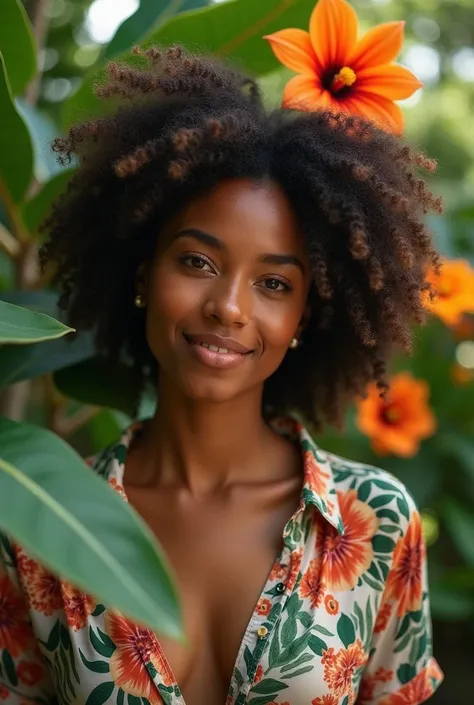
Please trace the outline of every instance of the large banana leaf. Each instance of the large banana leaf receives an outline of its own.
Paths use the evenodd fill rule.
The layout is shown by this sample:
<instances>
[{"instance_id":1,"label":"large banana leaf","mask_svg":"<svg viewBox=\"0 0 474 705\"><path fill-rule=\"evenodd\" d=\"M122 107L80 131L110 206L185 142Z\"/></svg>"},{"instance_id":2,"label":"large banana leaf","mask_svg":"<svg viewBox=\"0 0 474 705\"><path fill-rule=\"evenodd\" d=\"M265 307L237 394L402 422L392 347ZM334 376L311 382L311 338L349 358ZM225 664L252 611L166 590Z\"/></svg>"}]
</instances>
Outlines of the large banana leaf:
<instances>
[{"instance_id":1,"label":"large banana leaf","mask_svg":"<svg viewBox=\"0 0 474 705\"><path fill-rule=\"evenodd\" d=\"M0 0L0 50L4 57L8 71L11 88L14 95L19 95L34 76L36 68L36 49L30 24L25 10L20 0Z\"/></svg>"},{"instance_id":2,"label":"large banana leaf","mask_svg":"<svg viewBox=\"0 0 474 705\"><path fill-rule=\"evenodd\" d=\"M31 181L33 173L33 164L34 160L32 144L28 130L13 101L8 77L3 56L0 50L0 114L1 118L0 137L0 188L4 186L13 200L18 203L23 197Z\"/></svg>"},{"instance_id":3,"label":"large banana leaf","mask_svg":"<svg viewBox=\"0 0 474 705\"><path fill-rule=\"evenodd\" d=\"M109 59L118 54L129 49L136 43L140 42L145 35L149 33L151 29L156 27L167 20L173 15L202 7L209 4L209 0L141 0L138 9L120 25L111 41L106 47L103 58Z\"/></svg>"},{"instance_id":4,"label":"large banana leaf","mask_svg":"<svg viewBox=\"0 0 474 705\"><path fill-rule=\"evenodd\" d=\"M25 344L34 343L61 337L69 333L73 332L73 329L46 315L38 312L29 310L4 301L0 301L0 344Z\"/></svg>"},{"instance_id":5,"label":"large banana leaf","mask_svg":"<svg viewBox=\"0 0 474 705\"><path fill-rule=\"evenodd\" d=\"M151 532L135 511L102 479L90 470L70 447L50 431L0 418L0 528L53 571L107 606L111 606L155 630L177 638L181 637L179 609L176 592L162 552Z\"/></svg>"},{"instance_id":6,"label":"large banana leaf","mask_svg":"<svg viewBox=\"0 0 474 705\"><path fill-rule=\"evenodd\" d=\"M219 56L236 60L241 66L255 75L262 76L281 66L262 36L286 27L307 28L311 12L316 0L231 0L214 4L206 8L177 15L146 37L143 46L157 44L168 46L177 43L183 44L192 50L211 52ZM64 104L63 121L66 127L77 121L78 114L83 119L100 114L104 109L102 103L92 94L93 83L103 77L103 73L94 69L85 79L80 89ZM119 58L125 58L133 63L136 59L122 54Z\"/></svg>"}]
</instances>

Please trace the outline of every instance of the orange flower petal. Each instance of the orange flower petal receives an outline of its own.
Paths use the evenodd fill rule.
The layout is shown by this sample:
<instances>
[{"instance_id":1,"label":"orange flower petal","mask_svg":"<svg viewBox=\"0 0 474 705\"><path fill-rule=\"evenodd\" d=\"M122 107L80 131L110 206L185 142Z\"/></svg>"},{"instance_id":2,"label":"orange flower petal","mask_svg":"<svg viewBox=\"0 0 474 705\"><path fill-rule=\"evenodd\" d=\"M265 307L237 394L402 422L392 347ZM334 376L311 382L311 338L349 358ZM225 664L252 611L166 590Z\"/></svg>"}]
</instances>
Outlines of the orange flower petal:
<instances>
[{"instance_id":1,"label":"orange flower petal","mask_svg":"<svg viewBox=\"0 0 474 705\"><path fill-rule=\"evenodd\" d=\"M291 109L312 111L313 110L321 109L327 106L327 94L316 77L311 77L299 75L291 79L285 86L283 97L283 107Z\"/></svg>"},{"instance_id":2,"label":"orange flower petal","mask_svg":"<svg viewBox=\"0 0 474 705\"><path fill-rule=\"evenodd\" d=\"M344 101L345 109L351 113L360 115L374 122L381 128L399 133L403 130L404 120L403 113L399 106L386 98L370 94L358 93Z\"/></svg>"},{"instance_id":3,"label":"orange flower petal","mask_svg":"<svg viewBox=\"0 0 474 705\"><path fill-rule=\"evenodd\" d=\"M394 60L400 52L402 47L405 22L392 22L379 25L368 31L358 42L348 58L347 64L357 72L369 67L387 64Z\"/></svg>"},{"instance_id":4,"label":"orange flower petal","mask_svg":"<svg viewBox=\"0 0 474 705\"><path fill-rule=\"evenodd\" d=\"M264 37L269 43L277 59L286 67L300 74L311 76L317 73L317 60L311 42L309 33L301 29L285 29Z\"/></svg>"},{"instance_id":5,"label":"orange flower petal","mask_svg":"<svg viewBox=\"0 0 474 705\"><path fill-rule=\"evenodd\" d=\"M320 65L323 69L341 67L347 64L347 57L354 51L357 40L358 22L356 13L349 3L344 0L318 0L310 19L309 31L313 47Z\"/></svg>"},{"instance_id":6,"label":"orange flower petal","mask_svg":"<svg viewBox=\"0 0 474 705\"><path fill-rule=\"evenodd\" d=\"M357 73L357 91L373 94L392 100L399 100L408 98L419 88L424 85L414 76L414 74L403 66L393 64L387 65L375 66L363 69Z\"/></svg>"}]
</instances>

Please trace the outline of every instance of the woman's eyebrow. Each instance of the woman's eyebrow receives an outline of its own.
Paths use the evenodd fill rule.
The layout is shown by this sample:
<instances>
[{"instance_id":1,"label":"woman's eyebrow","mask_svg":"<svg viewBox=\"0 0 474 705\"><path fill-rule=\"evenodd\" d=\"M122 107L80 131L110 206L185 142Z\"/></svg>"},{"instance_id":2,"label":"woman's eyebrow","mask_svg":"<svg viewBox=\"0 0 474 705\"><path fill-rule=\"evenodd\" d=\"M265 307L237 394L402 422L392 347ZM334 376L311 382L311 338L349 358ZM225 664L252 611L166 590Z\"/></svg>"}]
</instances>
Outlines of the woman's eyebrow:
<instances>
[{"instance_id":1,"label":"woman's eyebrow","mask_svg":"<svg viewBox=\"0 0 474 705\"><path fill-rule=\"evenodd\" d=\"M206 245L221 251L227 251L228 247L224 242L215 236L208 233L197 228L187 228L178 232L173 238L174 241L180 237L192 237ZM265 264L276 265L290 265L298 267L304 275L305 270L303 262L295 255L279 253L265 253L258 256L258 261Z\"/></svg>"}]
</instances>

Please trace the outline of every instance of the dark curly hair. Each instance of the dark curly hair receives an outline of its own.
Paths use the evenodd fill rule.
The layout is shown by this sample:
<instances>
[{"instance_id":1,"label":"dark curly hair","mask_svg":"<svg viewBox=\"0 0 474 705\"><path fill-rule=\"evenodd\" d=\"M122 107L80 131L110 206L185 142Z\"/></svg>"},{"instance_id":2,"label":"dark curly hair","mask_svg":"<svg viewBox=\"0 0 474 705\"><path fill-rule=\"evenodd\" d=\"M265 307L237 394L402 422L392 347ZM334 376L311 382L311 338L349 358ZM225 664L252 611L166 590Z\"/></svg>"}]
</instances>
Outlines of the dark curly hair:
<instances>
[{"instance_id":1,"label":"dark curly hair","mask_svg":"<svg viewBox=\"0 0 474 705\"><path fill-rule=\"evenodd\" d=\"M66 320L77 329L94 329L98 350L109 359L128 356L139 374L141 384L156 379L157 367L145 340L144 313L133 305L138 266L152 256L162 224L193 198L229 178L272 179L281 185L294 209L309 252L312 269L310 296L311 317L303 334L303 345L285 357L280 367L265 384L264 403L275 414L298 411L319 427L323 421L340 425L346 405L375 380L383 395L387 389L386 366L394 345L410 350L412 322L423 322L426 267L440 264L424 222L424 214L442 207L416 172L419 166L433 171L435 163L410 148L399 138L358 117L326 112L265 111L256 81L213 58L189 54L181 47L134 50L138 57L136 66L118 63L108 64L108 81L96 89L99 97L115 100L114 113L71 128L66 138L56 139L53 145L61 163L68 163L74 154L80 163L65 194L59 199L44 226L50 236L41 253L42 265L55 263L54 283L61 289L60 308L66 312Z\"/></svg>"}]
</instances>

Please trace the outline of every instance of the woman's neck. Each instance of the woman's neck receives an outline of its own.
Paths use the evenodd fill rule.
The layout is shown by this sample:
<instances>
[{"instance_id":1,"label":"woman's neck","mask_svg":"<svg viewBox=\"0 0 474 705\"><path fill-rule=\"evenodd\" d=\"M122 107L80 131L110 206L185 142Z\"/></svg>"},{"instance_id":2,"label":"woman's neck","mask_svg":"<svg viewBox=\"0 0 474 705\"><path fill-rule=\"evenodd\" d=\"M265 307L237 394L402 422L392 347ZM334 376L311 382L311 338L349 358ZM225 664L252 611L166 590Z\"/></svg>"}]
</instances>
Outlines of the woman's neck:
<instances>
[{"instance_id":1,"label":"woman's neck","mask_svg":"<svg viewBox=\"0 0 474 705\"><path fill-rule=\"evenodd\" d=\"M170 389L166 383L161 383L159 391L159 403L154 417L146 424L145 431L135 450L133 478L141 477L140 484L180 485L197 494L243 482L264 480L263 472L268 470L269 455L273 457L286 442L279 438L268 428L261 415L261 391L257 390L225 403L211 403L192 400L174 388Z\"/></svg>"}]
</instances>

